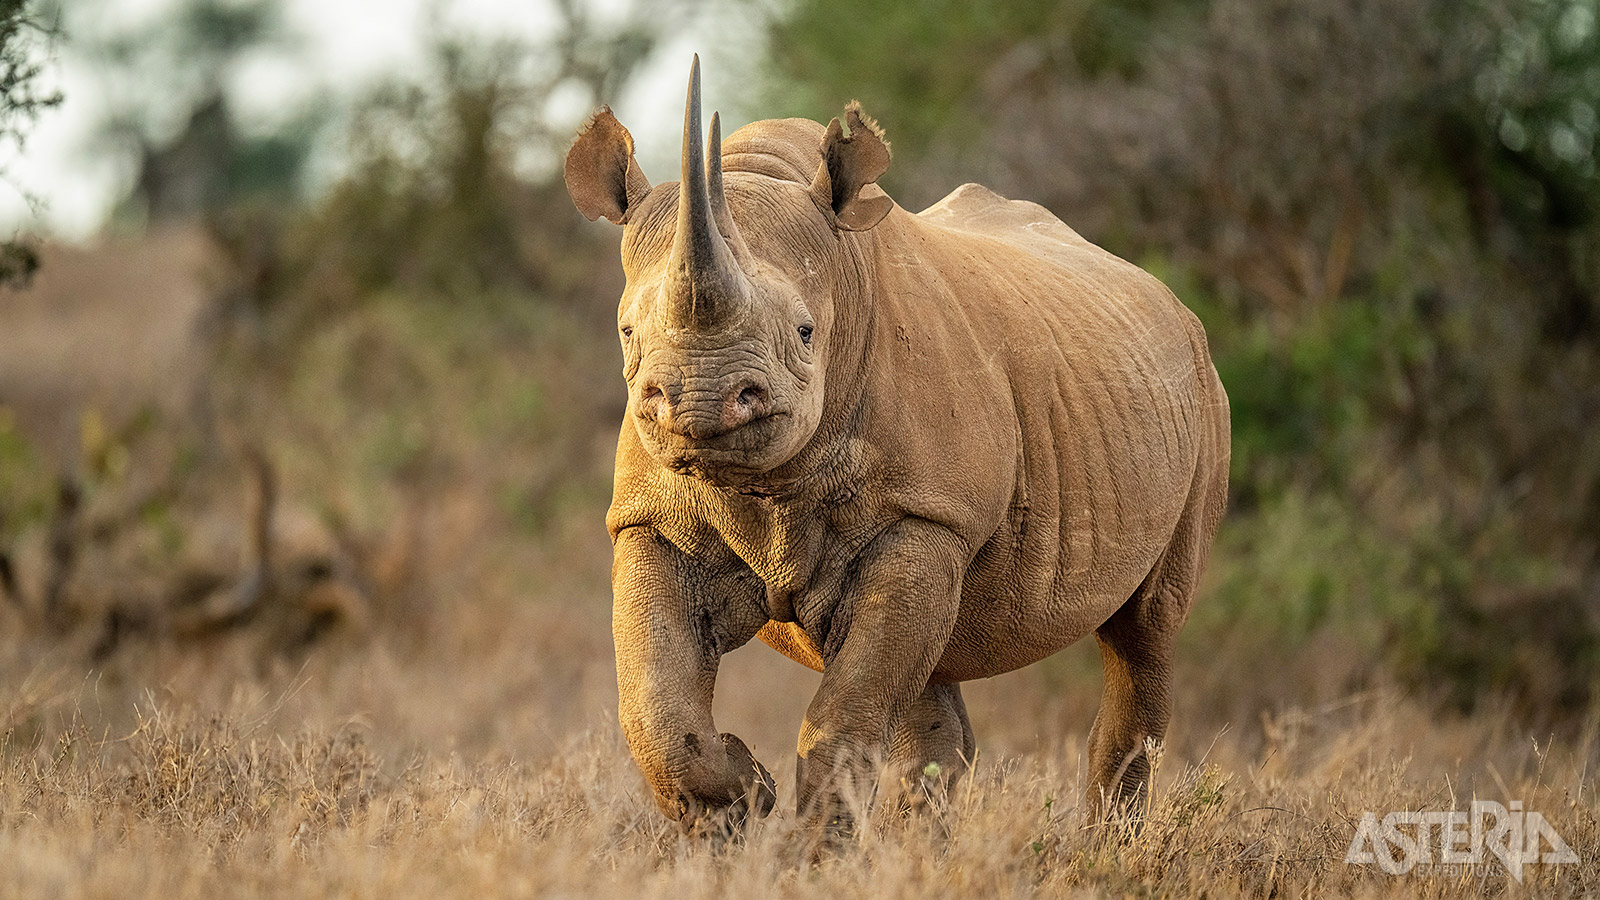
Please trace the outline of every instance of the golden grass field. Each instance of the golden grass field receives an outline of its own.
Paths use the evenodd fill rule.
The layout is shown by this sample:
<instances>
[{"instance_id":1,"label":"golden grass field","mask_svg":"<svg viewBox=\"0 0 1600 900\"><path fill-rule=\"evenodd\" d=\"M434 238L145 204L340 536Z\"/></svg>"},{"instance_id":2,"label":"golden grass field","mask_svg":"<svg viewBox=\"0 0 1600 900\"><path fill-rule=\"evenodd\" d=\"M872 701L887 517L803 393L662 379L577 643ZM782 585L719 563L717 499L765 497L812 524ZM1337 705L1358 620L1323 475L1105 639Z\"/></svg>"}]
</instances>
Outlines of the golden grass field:
<instances>
[{"instance_id":1,"label":"golden grass field","mask_svg":"<svg viewBox=\"0 0 1600 900\"><path fill-rule=\"evenodd\" d=\"M793 823L793 740L816 676L757 643L731 654L719 675L718 726L741 735L780 780L780 810L733 843L683 836L656 811L618 733L609 626L609 546L602 523L620 399L608 326L549 309L489 314L379 306L322 330L270 393L236 363L211 398L221 448L179 497L112 535L77 565L66 614L47 621L37 602L48 541L41 526L18 529L15 551L23 597L0 599L0 898L374 897L1309 897L1600 896L1600 713L1538 726L1493 695L1463 714L1373 676L1337 628L1295 647L1265 647L1243 622L1191 630L1179 661L1175 717L1143 828L1086 827L1080 814L1086 737L1100 691L1096 650L1082 644L1032 668L965 688L980 748L972 774L946 799L814 863ZM166 469L188 425L168 411L137 435L116 425L146 400L158 407L193 383L156 337L133 339L76 287L83 307L42 326L44 300L5 308L15 328L0 331L0 405L40 470L71 452L101 460L85 515L108 517ZM180 569L238 559L241 536L239 445L269 452L281 480L282 566L341 522L366 581L359 591L326 579L317 600L283 593L284 613L230 628L184 629L164 605ZM1469 873L1392 875L1343 861L1364 812L1464 810L1474 798L1520 802L1543 815L1582 861L1528 867L1519 886L1494 861ZM194 311L182 290L151 281L132 299L161 341L191 332ZM313 638L287 640L299 603L323 611ZM68 334L83 366L41 351L39 334ZM139 625L107 643L111 612ZM1219 556L1213 574L1245 563Z\"/></svg>"}]
</instances>

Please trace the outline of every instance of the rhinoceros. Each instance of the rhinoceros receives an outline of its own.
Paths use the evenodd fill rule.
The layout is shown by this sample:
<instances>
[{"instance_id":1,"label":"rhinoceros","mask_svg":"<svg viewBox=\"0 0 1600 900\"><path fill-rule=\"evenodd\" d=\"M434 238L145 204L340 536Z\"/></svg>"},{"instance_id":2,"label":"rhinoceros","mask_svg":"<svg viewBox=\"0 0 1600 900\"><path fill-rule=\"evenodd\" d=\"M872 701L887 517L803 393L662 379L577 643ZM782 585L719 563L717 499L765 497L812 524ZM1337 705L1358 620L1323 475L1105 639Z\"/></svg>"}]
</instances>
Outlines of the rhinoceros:
<instances>
[{"instance_id":1,"label":"rhinoceros","mask_svg":"<svg viewBox=\"0 0 1600 900\"><path fill-rule=\"evenodd\" d=\"M628 395L607 522L613 545L614 632L621 729L663 812L686 827L772 809L773 779L740 739L715 727L711 706L720 657L755 638L822 675L799 732L796 797L800 821L849 830L849 785L950 783L972 760L975 743L959 684L1028 666L1093 633L1104 661L1103 700L1088 737L1090 810L1139 798L1149 773L1148 751L1169 726L1171 662L1225 505L1230 447L1228 404L1198 319L1156 278L1087 241L1044 208L968 183L918 214L902 209L875 183L891 163L889 144L855 101L825 127L807 119L760 120L722 138L716 112L703 138L697 56L687 91L680 181L652 186L635 159L633 138L607 107L594 114L565 157L564 180L579 212L623 226L621 256L626 279L617 317Z\"/></svg>"}]
</instances>

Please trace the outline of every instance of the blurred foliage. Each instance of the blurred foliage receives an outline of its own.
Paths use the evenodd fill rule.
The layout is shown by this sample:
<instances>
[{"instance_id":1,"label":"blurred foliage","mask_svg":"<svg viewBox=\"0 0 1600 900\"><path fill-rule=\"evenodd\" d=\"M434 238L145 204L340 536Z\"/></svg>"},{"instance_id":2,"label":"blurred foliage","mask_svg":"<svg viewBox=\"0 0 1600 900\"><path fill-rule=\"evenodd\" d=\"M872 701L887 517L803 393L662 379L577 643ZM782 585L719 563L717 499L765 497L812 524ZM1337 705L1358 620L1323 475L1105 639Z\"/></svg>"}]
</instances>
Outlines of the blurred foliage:
<instances>
[{"instance_id":1,"label":"blurred foliage","mask_svg":"<svg viewBox=\"0 0 1600 900\"><path fill-rule=\"evenodd\" d=\"M208 218L209 227L229 263L216 319L221 378L211 399L218 415L287 450L284 468L299 483L314 486L358 526L403 531L432 515L440 497L469 493L486 507L475 523L542 535L572 502L601 504L609 473L608 454L594 451L595 434L609 441L621 408L617 387L594 362L615 348L609 321L621 285L615 233L573 215L558 164L580 120L569 120L617 96L663 35L655 23L688 4L670 1L637 3L622 14L596 19L586 4L557 0L557 22L542 39L484 38L437 28L421 65L358 96L334 136L342 169L326 191L308 203L240 202ZM417 560L416 582L448 582L452 575ZM452 547L456 537L430 534L417 542Z\"/></svg>"},{"instance_id":2,"label":"blurred foliage","mask_svg":"<svg viewBox=\"0 0 1600 900\"><path fill-rule=\"evenodd\" d=\"M37 4L29 0L0 0L0 144L8 143L19 148L24 144L27 134L41 113L60 104L61 94L42 83L48 46L55 32L38 14ZM24 285L37 269L39 262L34 243L25 237L14 237L0 243L0 287ZM9 185L22 192L32 206L36 201L26 186ZM0 180L10 182L7 172L0 168Z\"/></svg>"},{"instance_id":3,"label":"blurred foliage","mask_svg":"<svg viewBox=\"0 0 1600 900\"><path fill-rule=\"evenodd\" d=\"M896 152L887 188L914 209L969 179L1048 205L1089 237L1161 276L1204 320L1234 414L1233 507L1217 549L1210 609L1198 609L1191 641L1211 644L1244 628L1261 633L1260 652L1288 659L1320 633L1337 633L1400 678L1459 704L1498 690L1542 711L1575 711L1600 691L1600 299L1600 126L1600 4L1593 0L1183 0L1038 0L1004 6L892 0L866 8L840 0L801 0L765 8L775 65L766 91L781 110L824 119L854 95L884 124Z\"/></svg>"},{"instance_id":4,"label":"blurred foliage","mask_svg":"<svg viewBox=\"0 0 1600 900\"><path fill-rule=\"evenodd\" d=\"M327 102L318 94L266 132L239 117L238 75L249 61L275 57L292 61L298 51L295 38L284 25L279 0L183 0L132 26L113 24L111 0L82 0L61 6L60 16L76 53L92 62L106 105L97 149L126 158L135 178L114 217L125 224L183 221L220 211L251 198L286 204L299 196L302 175L318 131L328 115Z\"/></svg>"},{"instance_id":5,"label":"blurred foliage","mask_svg":"<svg viewBox=\"0 0 1600 900\"><path fill-rule=\"evenodd\" d=\"M5 406L0 406L0 536L6 537L28 525L42 521L49 507L48 487L51 480L47 477L40 477L44 468L29 440L18 428L13 412Z\"/></svg>"},{"instance_id":6,"label":"blurred foliage","mask_svg":"<svg viewBox=\"0 0 1600 900\"><path fill-rule=\"evenodd\" d=\"M111 108L109 144L143 162L122 225L199 224L209 237L206 269L170 281L212 295L196 320L194 374L171 418L128 438L120 414L99 418L96 398L85 398L81 447L50 448L11 424L11 411L0 404L0 593L62 634L89 634L97 662L132 640L187 639L252 622L292 640L263 637L262 648L304 647L327 615L358 629L377 619L420 641L439 597L478 593L455 582L493 553L484 534L537 534L553 548L562 546L570 506L603 507L611 441L621 408L612 374L613 330L591 320L620 289L615 233L576 216L560 179L560 156L587 111L615 95L656 43L659 21L688 3L646 2L596 18L586 4L556 0L557 23L540 39L520 41L452 33L437 20L425 63L350 98L340 123L317 134L342 164L325 190L309 197L293 182L316 126L316 110L246 138L229 87L238 71L283 38L274 0L182 0L139 25L98 27L90 1L63 11L79 44L100 55ZM271 594L306 621L285 630L252 612ZM330 593L365 598L328 607Z\"/></svg>"},{"instance_id":7,"label":"blurred foliage","mask_svg":"<svg viewBox=\"0 0 1600 900\"><path fill-rule=\"evenodd\" d=\"M362 102L350 131L350 173L337 184L308 222L309 252L325 266L352 278L355 295L401 284L468 298L496 285L547 291L554 287L551 276L561 266L567 229L541 215L559 199L547 172L534 182L520 171L521 159L539 149L550 156L554 137L538 113L552 86L531 81L520 63L529 51L512 43L482 48L450 40L434 46L427 71L413 82L388 87Z\"/></svg>"},{"instance_id":8,"label":"blurred foliage","mask_svg":"<svg viewBox=\"0 0 1600 900\"><path fill-rule=\"evenodd\" d=\"M325 194L309 205L237 204L212 220L239 273L233 294L235 317L278 329L268 342L296 346L311 326L387 293L455 305L527 302L530 295L591 310L611 304L621 284L596 275L615 252L615 236L568 215L571 206L560 177L559 160L579 123L553 114L555 107L589 110L614 97L648 56L661 34L652 23L687 6L683 2L640 3L621 16L598 22L585 5L565 0L554 5L559 21L544 40L482 39L439 31L422 66L359 97L340 135L344 171Z\"/></svg>"},{"instance_id":9,"label":"blurred foliage","mask_svg":"<svg viewBox=\"0 0 1600 900\"><path fill-rule=\"evenodd\" d=\"M892 0L868 4L820 0L777 5L768 20L770 59L767 91L775 108L767 110L774 117L796 115L826 120L852 98L859 98L868 109L892 113L900 137L915 141L914 158L956 151L963 163L983 154L991 136L981 132L988 119L984 111L995 93L1012 90L1016 79L1052 80L1066 73L1132 78L1143 68L1145 51L1158 23L1171 18L1192 16L1205 6L1202 0L1127 0L1111 3L1094 0L1025 0L1008 3L971 3L958 0ZM908 187L920 199L913 176L896 165L884 181L889 188Z\"/></svg>"}]
</instances>

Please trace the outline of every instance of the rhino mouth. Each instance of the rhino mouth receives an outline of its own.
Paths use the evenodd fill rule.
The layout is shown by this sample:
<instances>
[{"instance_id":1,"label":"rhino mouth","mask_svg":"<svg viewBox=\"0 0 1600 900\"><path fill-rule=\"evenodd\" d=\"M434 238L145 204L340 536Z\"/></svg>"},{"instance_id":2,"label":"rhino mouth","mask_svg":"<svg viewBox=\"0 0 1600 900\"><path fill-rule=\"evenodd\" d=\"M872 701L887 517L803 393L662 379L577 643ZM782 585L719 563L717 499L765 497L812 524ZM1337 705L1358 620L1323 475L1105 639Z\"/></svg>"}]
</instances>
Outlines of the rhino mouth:
<instances>
[{"instance_id":1,"label":"rhino mouth","mask_svg":"<svg viewBox=\"0 0 1600 900\"><path fill-rule=\"evenodd\" d=\"M685 474L697 474L705 470L728 468L747 468L755 456L772 445L783 420L791 416L787 410L773 410L734 429L712 437L696 438L670 430L648 420L644 420L647 443L653 447L659 460L673 471Z\"/></svg>"}]
</instances>

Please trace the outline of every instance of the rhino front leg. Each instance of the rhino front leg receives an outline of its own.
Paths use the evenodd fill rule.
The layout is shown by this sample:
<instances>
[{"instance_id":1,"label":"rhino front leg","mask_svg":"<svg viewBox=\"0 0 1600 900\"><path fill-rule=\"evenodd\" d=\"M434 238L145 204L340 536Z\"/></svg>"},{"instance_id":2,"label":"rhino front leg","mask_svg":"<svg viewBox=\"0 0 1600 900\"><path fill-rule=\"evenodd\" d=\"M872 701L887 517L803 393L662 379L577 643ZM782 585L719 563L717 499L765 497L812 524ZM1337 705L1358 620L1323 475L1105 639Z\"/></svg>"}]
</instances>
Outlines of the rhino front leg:
<instances>
[{"instance_id":1,"label":"rhino front leg","mask_svg":"<svg viewBox=\"0 0 1600 900\"><path fill-rule=\"evenodd\" d=\"M824 675L801 728L797 764L797 806L803 821L841 833L850 831L853 818L844 797L851 792L870 798L875 765L890 756L890 742L917 704L952 632L958 609L962 572L967 557L961 541L949 530L923 519L906 519L887 530L859 557L857 575L831 627L848 629L838 651L824 661Z\"/></svg>"},{"instance_id":2,"label":"rhino front leg","mask_svg":"<svg viewBox=\"0 0 1600 900\"><path fill-rule=\"evenodd\" d=\"M732 564L722 567L691 560L652 530L641 526L623 530L614 541L614 635L619 687L619 718L630 749L663 812L688 831L709 823L737 826L752 809L760 816L770 811L775 799L772 777L737 736L718 733L712 718L712 699L720 656L750 640L765 618L751 602L751 580Z\"/></svg>"}]
</instances>

